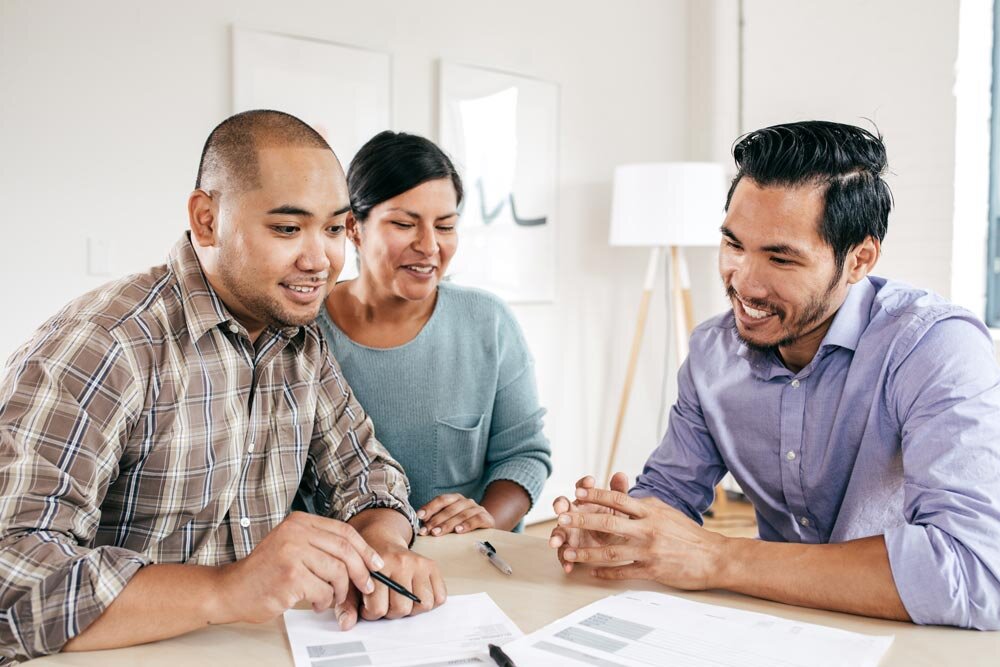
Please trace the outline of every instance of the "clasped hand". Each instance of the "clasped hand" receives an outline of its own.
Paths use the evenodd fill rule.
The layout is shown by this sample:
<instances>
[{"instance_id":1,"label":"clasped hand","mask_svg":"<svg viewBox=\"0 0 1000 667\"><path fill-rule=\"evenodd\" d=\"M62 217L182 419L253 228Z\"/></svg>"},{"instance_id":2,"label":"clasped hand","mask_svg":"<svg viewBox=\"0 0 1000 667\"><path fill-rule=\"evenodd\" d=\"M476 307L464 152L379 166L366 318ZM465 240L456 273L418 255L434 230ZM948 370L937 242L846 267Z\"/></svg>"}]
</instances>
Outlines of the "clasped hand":
<instances>
[{"instance_id":1,"label":"clasped hand","mask_svg":"<svg viewBox=\"0 0 1000 667\"><path fill-rule=\"evenodd\" d=\"M694 590L716 587L726 538L701 527L685 515L656 498L633 498L627 495L628 483L624 473L617 473L611 480L610 489L596 489L594 478L589 476L577 481L574 501L559 496L553 504L557 517L557 526L552 532L549 545L558 550L558 557L566 573L572 572L575 563L592 566L591 574L601 579L648 579L679 589Z\"/></svg>"}]
</instances>

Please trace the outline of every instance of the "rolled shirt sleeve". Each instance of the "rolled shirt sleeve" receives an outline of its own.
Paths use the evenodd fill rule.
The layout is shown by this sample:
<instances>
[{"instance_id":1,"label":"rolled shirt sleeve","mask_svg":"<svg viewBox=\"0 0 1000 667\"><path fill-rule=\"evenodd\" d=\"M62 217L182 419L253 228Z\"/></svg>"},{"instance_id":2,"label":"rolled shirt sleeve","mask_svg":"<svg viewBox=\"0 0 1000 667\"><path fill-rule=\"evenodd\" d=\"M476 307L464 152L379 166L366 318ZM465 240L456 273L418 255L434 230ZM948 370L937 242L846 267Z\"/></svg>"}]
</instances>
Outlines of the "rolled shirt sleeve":
<instances>
[{"instance_id":1,"label":"rolled shirt sleeve","mask_svg":"<svg viewBox=\"0 0 1000 667\"><path fill-rule=\"evenodd\" d=\"M702 515L710 506L714 498L714 488L726 473L726 468L706 424L692 376L690 356L682 365L678 375L678 397L670 412L667 432L662 441L649 457L629 494L638 498L653 496L684 513L699 524L703 522Z\"/></svg>"},{"instance_id":2,"label":"rolled shirt sleeve","mask_svg":"<svg viewBox=\"0 0 1000 667\"><path fill-rule=\"evenodd\" d=\"M306 475L306 490L314 495L318 512L345 522L363 510L374 508L391 508L403 514L416 532L418 523L415 513L408 500L409 482L403 469L376 438L372 422L356 399L350 387L323 341L323 349L326 354L317 405L315 422Z\"/></svg>"},{"instance_id":3,"label":"rolled shirt sleeve","mask_svg":"<svg viewBox=\"0 0 1000 667\"><path fill-rule=\"evenodd\" d=\"M893 577L901 598L913 621L920 624L942 624L981 629L1000 630L1000 397L1000 372L995 361L992 342L979 322L954 317L935 324L893 370L891 404L901 425L905 523L887 530L885 537Z\"/></svg>"},{"instance_id":4,"label":"rolled shirt sleeve","mask_svg":"<svg viewBox=\"0 0 1000 667\"><path fill-rule=\"evenodd\" d=\"M55 653L70 639L84 631L111 604L137 570L150 560L128 549L104 546L91 549L100 517L100 502L119 458L130 420L142 403L135 372L118 342L105 330L89 323L56 321L20 350L9 363L0 390L0 573L0 657L13 660Z\"/></svg>"}]
</instances>

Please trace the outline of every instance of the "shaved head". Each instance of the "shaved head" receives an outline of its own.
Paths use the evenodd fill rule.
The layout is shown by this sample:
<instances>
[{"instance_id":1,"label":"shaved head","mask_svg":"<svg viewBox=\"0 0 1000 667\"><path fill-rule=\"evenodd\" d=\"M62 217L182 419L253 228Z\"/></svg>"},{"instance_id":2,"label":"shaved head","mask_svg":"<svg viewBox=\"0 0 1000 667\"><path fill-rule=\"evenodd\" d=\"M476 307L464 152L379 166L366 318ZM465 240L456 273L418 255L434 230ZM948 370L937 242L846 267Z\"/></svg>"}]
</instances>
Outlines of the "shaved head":
<instances>
[{"instance_id":1,"label":"shaved head","mask_svg":"<svg viewBox=\"0 0 1000 667\"><path fill-rule=\"evenodd\" d=\"M332 151L328 143L317 131L301 120L287 113L271 110L252 110L233 115L218 125L210 134L204 146L194 189L236 192L242 192L260 187L260 179L258 151L264 148L288 147L319 148Z\"/></svg>"}]
</instances>

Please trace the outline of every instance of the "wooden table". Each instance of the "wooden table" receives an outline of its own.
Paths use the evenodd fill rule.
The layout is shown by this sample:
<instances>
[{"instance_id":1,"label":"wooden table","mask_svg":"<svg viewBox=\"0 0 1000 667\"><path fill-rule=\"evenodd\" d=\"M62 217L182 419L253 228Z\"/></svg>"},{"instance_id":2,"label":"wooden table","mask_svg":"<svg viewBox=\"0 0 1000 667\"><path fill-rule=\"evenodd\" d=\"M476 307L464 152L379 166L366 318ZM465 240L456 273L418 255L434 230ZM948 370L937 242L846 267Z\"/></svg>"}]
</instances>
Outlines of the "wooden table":
<instances>
[{"instance_id":1,"label":"wooden table","mask_svg":"<svg viewBox=\"0 0 1000 667\"><path fill-rule=\"evenodd\" d=\"M752 611L868 634L895 635L895 640L881 665L910 667L952 665L997 667L1000 663L1000 632L979 632L940 627L925 627L794 607L724 592L683 593L641 582L606 582L593 580L583 569L565 576L544 539L495 531L481 531L466 535L418 538L415 550L438 561L451 595L486 591L526 634L602 597L626 589L660 590L698 601ZM210 627L184 636L138 647L86 653L66 653L29 662L34 666L127 667L229 666L293 666L282 620L259 625L243 624ZM474 550L473 541L488 539L515 571L512 577L502 575Z\"/></svg>"}]
</instances>

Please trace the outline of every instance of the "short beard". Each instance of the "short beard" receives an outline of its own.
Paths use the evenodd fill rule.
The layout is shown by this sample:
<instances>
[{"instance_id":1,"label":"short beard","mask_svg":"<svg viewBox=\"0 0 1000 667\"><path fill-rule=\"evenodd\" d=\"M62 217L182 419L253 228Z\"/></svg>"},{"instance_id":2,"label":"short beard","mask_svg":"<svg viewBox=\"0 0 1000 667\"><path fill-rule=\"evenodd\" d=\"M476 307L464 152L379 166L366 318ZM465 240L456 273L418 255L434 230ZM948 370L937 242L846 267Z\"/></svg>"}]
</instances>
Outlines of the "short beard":
<instances>
[{"instance_id":1,"label":"short beard","mask_svg":"<svg viewBox=\"0 0 1000 667\"><path fill-rule=\"evenodd\" d=\"M804 311L789 328L789 332L787 336L772 344L761 344L747 338L739 331L735 318L733 322L733 329L740 341L750 349L759 352L777 351L778 348L790 346L803 336L811 332L814 324L821 322L829 304L829 296L837 285L834 280L821 296L812 298L808 303ZM761 308L775 313L783 326L786 315L784 311L764 302L755 301ZM726 295L731 301L738 298L737 292L730 284L726 289Z\"/></svg>"},{"instance_id":2,"label":"short beard","mask_svg":"<svg viewBox=\"0 0 1000 667\"><path fill-rule=\"evenodd\" d=\"M318 314L319 309L309 317L301 318L286 312L277 301L262 294L231 271L231 265L223 260L219 265L219 275L228 290L252 316L269 327L279 329L305 326L312 322ZM323 303L321 299L319 303L321 308Z\"/></svg>"}]
</instances>

